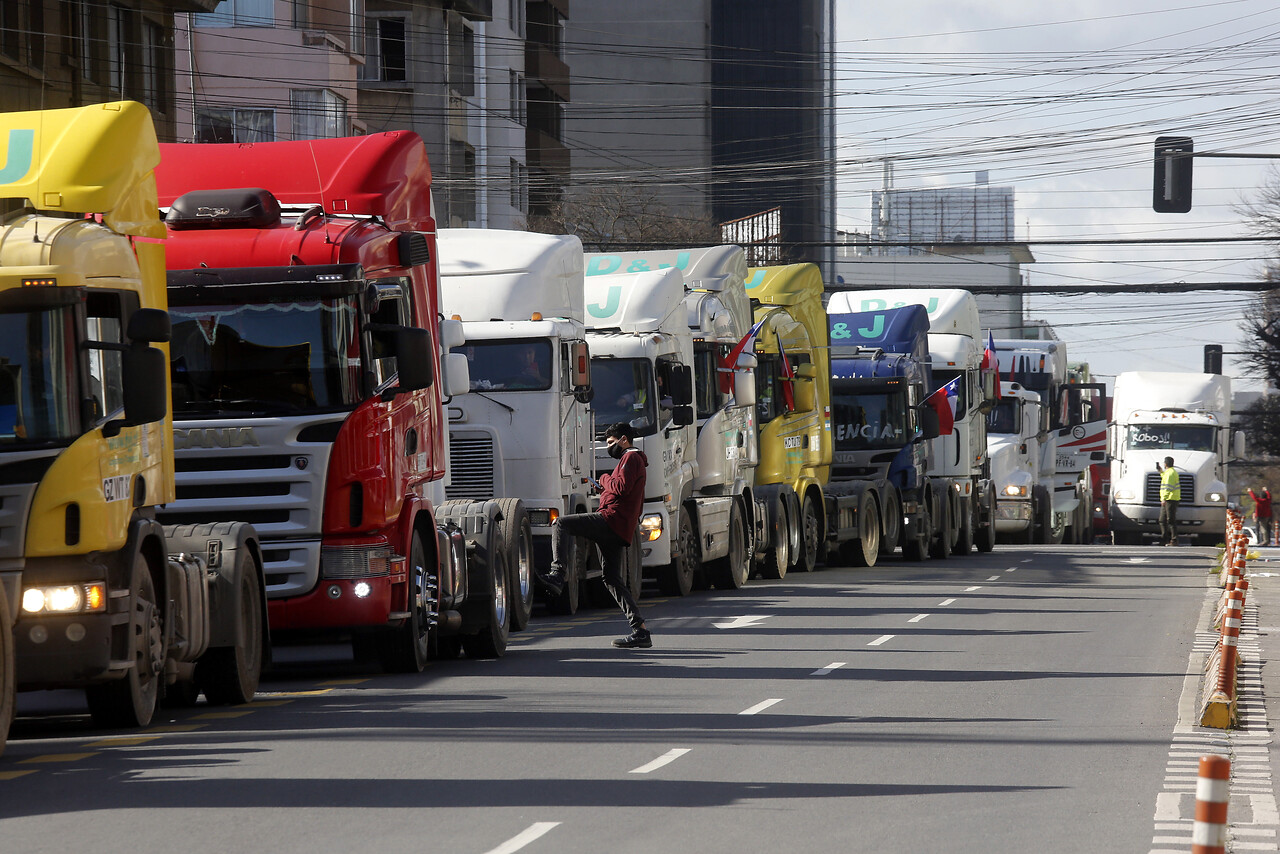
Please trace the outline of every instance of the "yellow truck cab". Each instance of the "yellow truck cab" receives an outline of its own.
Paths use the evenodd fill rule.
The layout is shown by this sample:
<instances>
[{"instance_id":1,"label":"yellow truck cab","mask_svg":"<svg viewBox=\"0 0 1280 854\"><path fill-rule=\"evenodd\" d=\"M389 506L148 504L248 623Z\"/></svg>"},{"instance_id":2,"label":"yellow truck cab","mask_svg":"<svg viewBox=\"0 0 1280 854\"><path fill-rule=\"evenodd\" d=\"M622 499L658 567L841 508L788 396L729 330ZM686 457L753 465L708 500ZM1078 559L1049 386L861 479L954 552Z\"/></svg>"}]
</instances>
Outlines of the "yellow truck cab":
<instances>
[{"instance_id":1,"label":"yellow truck cab","mask_svg":"<svg viewBox=\"0 0 1280 854\"><path fill-rule=\"evenodd\" d=\"M175 498L167 346L169 334L161 224L153 175L160 156L149 111L139 103L119 102L81 108L0 114L0 197L9 203L0 231L0 579L15 621L12 635L17 689L83 687L95 720L104 725L146 725L166 684L185 689L189 698L202 688L213 702L246 702L255 692L266 645L260 560L252 527L226 524L165 530L154 518L154 508Z\"/></svg>"},{"instance_id":2,"label":"yellow truck cab","mask_svg":"<svg viewBox=\"0 0 1280 854\"><path fill-rule=\"evenodd\" d=\"M764 550L763 574L778 579L790 569L809 571L824 557L827 525L823 488L829 478L833 449L830 421L829 383L830 369L826 314L822 304L823 280L816 264L795 264L782 266L749 269L746 284L758 328L753 348L757 359L756 396L759 431L759 463L755 472L755 494L767 505L770 536L759 544Z\"/></svg>"}]
</instances>

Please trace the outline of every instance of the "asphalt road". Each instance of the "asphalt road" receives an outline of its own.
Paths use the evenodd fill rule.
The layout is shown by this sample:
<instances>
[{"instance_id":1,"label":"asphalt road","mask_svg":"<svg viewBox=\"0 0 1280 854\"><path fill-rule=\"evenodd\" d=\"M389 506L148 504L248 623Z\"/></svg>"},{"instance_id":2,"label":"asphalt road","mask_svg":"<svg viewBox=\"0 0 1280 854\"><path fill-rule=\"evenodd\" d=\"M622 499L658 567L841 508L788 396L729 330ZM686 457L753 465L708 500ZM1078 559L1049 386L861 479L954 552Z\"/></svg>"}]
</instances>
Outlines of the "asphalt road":
<instances>
[{"instance_id":1,"label":"asphalt road","mask_svg":"<svg viewBox=\"0 0 1280 854\"><path fill-rule=\"evenodd\" d=\"M124 733L93 730L75 695L27 695L0 768L0 852L341 852L378 849L480 854L511 852L1007 852L1149 851L1197 625L1207 596L1208 548L1000 547L992 554L914 564L891 561L871 569L832 569L677 599L647 597L640 603L655 637L652 651L615 650L608 642L626 631L614 609L537 619L501 660L435 662L421 676L386 676L352 662L337 648L288 648L251 707L165 710L151 729Z\"/></svg>"}]
</instances>

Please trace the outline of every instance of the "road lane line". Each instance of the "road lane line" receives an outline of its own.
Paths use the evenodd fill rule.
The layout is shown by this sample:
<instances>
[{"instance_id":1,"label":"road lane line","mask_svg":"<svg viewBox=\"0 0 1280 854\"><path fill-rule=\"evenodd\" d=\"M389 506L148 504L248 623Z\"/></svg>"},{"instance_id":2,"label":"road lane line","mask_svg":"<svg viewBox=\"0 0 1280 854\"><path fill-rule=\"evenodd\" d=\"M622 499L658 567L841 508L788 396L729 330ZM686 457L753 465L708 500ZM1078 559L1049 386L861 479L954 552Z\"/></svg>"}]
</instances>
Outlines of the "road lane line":
<instances>
[{"instance_id":1,"label":"road lane line","mask_svg":"<svg viewBox=\"0 0 1280 854\"><path fill-rule=\"evenodd\" d=\"M963 592L973 592L981 589L981 586L972 586L965 589Z\"/></svg>"},{"instance_id":2,"label":"road lane line","mask_svg":"<svg viewBox=\"0 0 1280 854\"><path fill-rule=\"evenodd\" d=\"M1025 559L1021 560L1021 563L1029 563L1033 562L1033 559Z\"/></svg>"},{"instance_id":3,"label":"road lane line","mask_svg":"<svg viewBox=\"0 0 1280 854\"><path fill-rule=\"evenodd\" d=\"M536 822L516 836L485 853L487 854L512 854L541 837L561 823L559 822Z\"/></svg>"},{"instance_id":4,"label":"road lane line","mask_svg":"<svg viewBox=\"0 0 1280 854\"><path fill-rule=\"evenodd\" d=\"M158 740L161 736L138 736L136 737L115 737L88 743L86 747L105 747L136 746L153 741Z\"/></svg>"},{"instance_id":5,"label":"road lane line","mask_svg":"<svg viewBox=\"0 0 1280 854\"><path fill-rule=\"evenodd\" d=\"M1011 573L1015 571L1016 571L1017 567L1011 567L1005 570L1006 573Z\"/></svg>"},{"instance_id":6,"label":"road lane line","mask_svg":"<svg viewBox=\"0 0 1280 854\"><path fill-rule=\"evenodd\" d=\"M844 666L846 662L833 662L825 667L824 667L814 671L810 674L816 676L827 675L835 670Z\"/></svg>"},{"instance_id":7,"label":"road lane line","mask_svg":"<svg viewBox=\"0 0 1280 854\"><path fill-rule=\"evenodd\" d=\"M656 759L629 772L633 774L644 774L649 773L670 763L676 759L688 753L692 749L684 748L674 748Z\"/></svg>"},{"instance_id":8,"label":"road lane line","mask_svg":"<svg viewBox=\"0 0 1280 854\"><path fill-rule=\"evenodd\" d=\"M867 644L869 646L879 646L885 643L895 637L894 635L891 634L887 635L883 635Z\"/></svg>"},{"instance_id":9,"label":"road lane line","mask_svg":"<svg viewBox=\"0 0 1280 854\"><path fill-rule=\"evenodd\" d=\"M930 614L924 613L925 614L920 614L908 620L908 623L916 623L921 621L926 618Z\"/></svg>"},{"instance_id":10,"label":"road lane line","mask_svg":"<svg viewBox=\"0 0 1280 854\"><path fill-rule=\"evenodd\" d=\"M714 626L721 629L732 629L736 628L749 627L762 620L767 619L773 615L744 615L731 618L729 622L714 623Z\"/></svg>"},{"instance_id":11,"label":"road lane line","mask_svg":"<svg viewBox=\"0 0 1280 854\"><path fill-rule=\"evenodd\" d=\"M79 761L97 755L96 752L86 752L84 753L48 754L20 760L19 764L31 764L62 763Z\"/></svg>"},{"instance_id":12,"label":"road lane line","mask_svg":"<svg viewBox=\"0 0 1280 854\"><path fill-rule=\"evenodd\" d=\"M953 598L948 598L939 603L937 607L945 607L951 605L957 600ZM978 589L976 588L968 588L971 589Z\"/></svg>"},{"instance_id":13,"label":"road lane line","mask_svg":"<svg viewBox=\"0 0 1280 854\"><path fill-rule=\"evenodd\" d=\"M997 575L988 578L987 581L996 581L1000 580L1001 576Z\"/></svg>"},{"instance_id":14,"label":"road lane line","mask_svg":"<svg viewBox=\"0 0 1280 854\"><path fill-rule=\"evenodd\" d=\"M740 715L754 715L782 701L782 698L772 698L761 702L738 713Z\"/></svg>"}]
</instances>

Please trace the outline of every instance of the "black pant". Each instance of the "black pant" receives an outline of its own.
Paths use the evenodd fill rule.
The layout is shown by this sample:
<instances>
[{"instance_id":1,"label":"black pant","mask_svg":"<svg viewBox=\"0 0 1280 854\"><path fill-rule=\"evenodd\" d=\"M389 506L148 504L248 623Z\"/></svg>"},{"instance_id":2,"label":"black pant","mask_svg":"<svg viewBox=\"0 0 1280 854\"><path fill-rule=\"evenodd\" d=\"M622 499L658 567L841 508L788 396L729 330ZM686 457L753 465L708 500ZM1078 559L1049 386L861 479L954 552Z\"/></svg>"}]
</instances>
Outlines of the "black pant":
<instances>
[{"instance_id":1,"label":"black pant","mask_svg":"<svg viewBox=\"0 0 1280 854\"><path fill-rule=\"evenodd\" d=\"M1179 502L1175 500L1166 500L1161 502L1161 511L1159 519L1161 527L1161 535L1162 543L1173 544L1177 543L1176 516Z\"/></svg>"},{"instance_id":2,"label":"black pant","mask_svg":"<svg viewBox=\"0 0 1280 854\"><path fill-rule=\"evenodd\" d=\"M599 546L603 561L603 582L620 607L633 631L643 627L643 622L637 604L622 574L622 557L627 545L611 528L599 512L568 514L557 518L552 527L552 570L560 572L570 581L564 567L563 556L568 553L567 536L581 537Z\"/></svg>"}]
</instances>

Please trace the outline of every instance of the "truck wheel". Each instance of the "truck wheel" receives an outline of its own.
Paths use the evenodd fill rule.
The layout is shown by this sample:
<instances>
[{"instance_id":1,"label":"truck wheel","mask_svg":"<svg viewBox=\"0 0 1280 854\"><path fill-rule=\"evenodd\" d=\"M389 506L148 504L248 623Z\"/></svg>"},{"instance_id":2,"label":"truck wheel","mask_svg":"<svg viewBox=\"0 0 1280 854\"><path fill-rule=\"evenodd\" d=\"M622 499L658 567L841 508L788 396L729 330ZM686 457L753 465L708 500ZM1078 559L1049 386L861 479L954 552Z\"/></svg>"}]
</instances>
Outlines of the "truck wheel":
<instances>
[{"instance_id":1,"label":"truck wheel","mask_svg":"<svg viewBox=\"0 0 1280 854\"><path fill-rule=\"evenodd\" d=\"M236 705L251 702L259 684L263 659L263 644L262 603L257 562L245 549L241 549L236 567L239 603L237 626L237 644L233 647L221 647L208 650L197 663L195 676L197 684L204 693L209 703L215 705Z\"/></svg>"},{"instance_id":2,"label":"truck wheel","mask_svg":"<svg viewBox=\"0 0 1280 854\"><path fill-rule=\"evenodd\" d=\"M708 573L712 582L717 589L728 590L742 588L746 583L749 571L748 551L746 529L740 503L735 499L731 507L728 537L728 551L726 555L708 563Z\"/></svg>"},{"instance_id":3,"label":"truck wheel","mask_svg":"<svg viewBox=\"0 0 1280 854\"><path fill-rule=\"evenodd\" d=\"M14 713L15 703L15 663L14 659L13 620L4 588L0 585L0 755L3 752Z\"/></svg>"},{"instance_id":4,"label":"truck wheel","mask_svg":"<svg viewBox=\"0 0 1280 854\"><path fill-rule=\"evenodd\" d=\"M409 617L400 627L379 630L376 636L377 655L383 670L395 673L417 673L423 670L430 656L431 640L430 622L431 598L425 550L420 535L415 532L412 538L408 571L410 588Z\"/></svg>"},{"instance_id":5,"label":"truck wheel","mask_svg":"<svg viewBox=\"0 0 1280 854\"><path fill-rule=\"evenodd\" d=\"M870 567L875 566L880 550L880 520L877 510L877 504L871 493L865 491L859 500L858 517L859 540L841 544L840 552L842 560L847 566Z\"/></svg>"},{"instance_id":6,"label":"truck wheel","mask_svg":"<svg viewBox=\"0 0 1280 854\"><path fill-rule=\"evenodd\" d=\"M962 556L967 555L972 551L974 540L974 526L975 506L973 500L964 500L961 505L958 536L952 550L953 554Z\"/></svg>"},{"instance_id":7,"label":"truck wheel","mask_svg":"<svg viewBox=\"0 0 1280 854\"><path fill-rule=\"evenodd\" d=\"M938 508L939 516L937 523L937 537L931 539L929 550L930 557L937 559L946 559L950 553L950 547L954 528L952 522L950 510L950 504L949 500L942 500Z\"/></svg>"},{"instance_id":8,"label":"truck wheel","mask_svg":"<svg viewBox=\"0 0 1280 854\"><path fill-rule=\"evenodd\" d=\"M882 492L883 508L881 519L881 530L879 540L879 555L884 556L889 556L898 548L902 530L902 514L901 509L896 491L891 487Z\"/></svg>"},{"instance_id":9,"label":"truck wheel","mask_svg":"<svg viewBox=\"0 0 1280 854\"><path fill-rule=\"evenodd\" d=\"M825 532L822 530L815 504L810 494L806 493L802 503L800 522L800 548L796 562L795 569L802 572L810 572L814 570L818 562L819 552Z\"/></svg>"},{"instance_id":10,"label":"truck wheel","mask_svg":"<svg viewBox=\"0 0 1280 854\"><path fill-rule=\"evenodd\" d=\"M986 524L979 524L975 537L975 543L980 553L990 553L994 549L996 541L995 522L995 498L993 489L988 491L985 497L986 505L985 512Z\"/></svg>"},{"instance_id":11,"label":"truck wheel","mask_svg":"<svg viewBox=\"0 0 1280 854\"><path fill-rule=\"evenodd\" d=\"M919 562L924 560L928 557L930 540L932 533L932 517L927 500L922 497L921 504L921 512L915 524L914 536L910 536L908 532L904 531L903 550L903 560L910 562Z\"/></svg>"},{"instance_id":12,"label":"truck wheel","mask_svg":"<svg viewBox=\"0 0 1280 854\"><path fill-rule=\"evenodd\" d=\"M488 577L490 582L490 589L484 593L488 606L488 618L479 633L463 636L463 648L468 658L499 658L506 652L510 629L510 616L508 590L508 562L504 543L496 539L491 553Z\"/></svg>"},{"instance_id":13,"label":"truck wheel","mask_svg":"<svg viewBox=\"0 0 1280 854\"><path fill-rule=\"evenodd\" d=\"M150 723L155 711L160 691L165 659L163 614L157 600L155 583L145 557L138 553L133 566L131 599L133 603L129 621L127 653L133 665L123 678L86 688L86 697L94 722L103 727L142 727Z\"/></svg>"},{"instance_id":14,"label":"truck wheel","mask_svg":"<svg viewBox=\"0 0 1280 854\"><path fill-rule=\"evenodd\" d=\"M772 532L773 544L767 551L761 573L763 577L771 579L781 579L785 577L790 561L790 527L786 502L780 493L775 499L774 516L774 524Z\"/></svg>"},{"instance_id":15,"label":"truck wheel","mask_svg":"<svg viewBox=\"0 0 1280 854\"><path fill-rule=\"evenodd\" d=\"M672 596L686 596L692 589L695 564L700 553L699 545L691 516L683 507L679 525L677 542L680 553L664 568L659 576L659 586L662 594Z\"/></svg>"},{"instance_id":16,"label":"truck wheel","mask_svg":"<svg viewBox=\"0 0 1280 854\"><path fill-rule=\"evenodd\" d=\"M549 612L555 615L574 615L579 608L582 583L582 571L581 564L585 563L585 550L589 548L594 549L594 545L578 537L568 537L567 541L571 552L565 564L565 572L566 578L564 588L558 596L547 595L546 603Z\"/></svg>"},{"instance_id":17,"label":"truck wheel","mask_svg":"<svg viewBox=\"0 0 1280 854\"><path fill-rule=\"evenodd\" d=\"M529 623L534 601L533 551L531 527L523 503L518 499L498 499L503 519L500 524L498 536L505 542L510 574L509 589L511 593L511 631L516 632L524 630Z\"/></svg>"}]
</instances>

